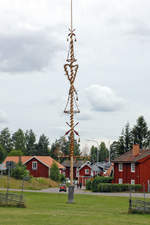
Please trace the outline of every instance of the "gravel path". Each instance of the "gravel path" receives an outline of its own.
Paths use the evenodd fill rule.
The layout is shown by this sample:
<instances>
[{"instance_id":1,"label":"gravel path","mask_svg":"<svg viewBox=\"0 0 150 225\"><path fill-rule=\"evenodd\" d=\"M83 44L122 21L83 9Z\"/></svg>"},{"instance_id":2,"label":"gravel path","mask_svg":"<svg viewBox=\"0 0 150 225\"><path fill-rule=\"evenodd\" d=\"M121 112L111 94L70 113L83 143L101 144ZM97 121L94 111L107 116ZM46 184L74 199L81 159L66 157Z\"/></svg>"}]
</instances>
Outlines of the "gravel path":
<instances>
[{"instance_id":1,"label":"gravel path","mask_svg":"<svg viewBox=\"0 0 150 225\"><path fill-rule=\"evenodd\" d=\"M120 192L116 193L97 193L88 191L84 189L85 188L79 189L75 188L75 194L82 194L91 195L106 196L116 196L125 197L129 197L129 193L118 193ZM64 192L59 192L59 188L47 188L49 189L37 190L24 190L24 192L29 192L44 193L57 193L61 194L63 193L64 195ZM133 196L138 197L144 197L144 194L142 193L133 193ZM8 189L11 191L20 191L22 190L16 189ZM150 193L148 193L147 195L146 193L146 198L150 198ZM1 190L5 190L7 189L1 188L0 189ZM65 194L67 194L66 192Z\"/></svg>"}]
</instances>

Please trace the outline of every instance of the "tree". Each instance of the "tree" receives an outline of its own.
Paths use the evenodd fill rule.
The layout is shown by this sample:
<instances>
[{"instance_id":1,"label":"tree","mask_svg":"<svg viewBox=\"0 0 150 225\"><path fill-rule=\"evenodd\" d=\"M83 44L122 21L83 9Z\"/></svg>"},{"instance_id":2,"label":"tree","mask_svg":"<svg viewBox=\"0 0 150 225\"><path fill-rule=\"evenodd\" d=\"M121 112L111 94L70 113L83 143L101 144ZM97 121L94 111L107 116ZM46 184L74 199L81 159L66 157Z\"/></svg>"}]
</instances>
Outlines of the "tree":
<instances>
[{"instance_id":1,"label":"tree","mask_svg":"<svg viewBox=\"0 0 150 225\"><path fill-rule=\"evenodd\" d=\"M23 154L24 153L20 150L13 150L9 152L8 155L9 156L22 156Z\"/></svg>"},{"instance_id":2,"label":"tree","mask_svg":"<svg viewBox=\"0 0 150 225\"><path fill-rule=\"evenodd\" d=\"M148 128L147 124L143 116L140 116L137 120L137 124L133 127L132 131L133 143L135 144L139 144L141 149L144 147L148 147L145 145L148 145L147 139L149 135Z\"/></svg>"},{"instance_id":3,"label":"tree","mask_svg":"<svg viewBox=\"0 0 150 225\"><path fill-rule=\"evenodd\" d=\"M0 134L0 144L4 149L5 150L6 150L8 154L13 148L13 145L11 137L11 135L8 128L6 128L2 130Z\"/></svg>"},{"instance_id":4,"label":"tree","mask_svg":"<svg viewBox=\"0 0 150 225\"><path fill-rule=\"evenodd\" d=\"M90 155L91 161L92 163L97 162L98 159L99 161L98 157L99 153L98 150L99 152L98 148L92 145L91 149L90 150Z\"/></svg>"},{"instance_id":5,"label":"tree","mask_svg":"<svg viewBox=\"0 0 150 225\"><path fill-rule=\"evenodd\" d=\"M52 144L50 151L50 156L57 160L60 158L58 157L65 156L69 156L70 154L70 138L66 139L65 137L61 137L61 138L55 141L56 142ZM79 156L81 155L80 150L80 144L76 141L78 140L74 140L74 154L75 156ZM64 159L59 160L62 162L63 160Z\"/></svg>"},{"instance_id":6,"label":"tree","mask_svg":"<svg viewBox=\"0 0 150 225\"><path fill-rule=\"evenodd\" d=\"M7 154L3 147L0 145L0 162L1 164L4 160Z\"/></svg>"},{"instance_id":7,"label":"tree","mask_svg":"<svg viewBox=\"0 0 150 225\"><path fill-rule=\"evenodd\" d=\"M18 129L18 131L17 131L12 135L12 139L14 147L14 149L19 150L20 150L24 153L22 154L25 154L25 136L23 131L21 130L23 129Z\"/></svg>"},{"instance_id":8,"label":"tree","mask_svg":"<svg viewBox=\"0 0 150 225\"><path fill-rule=\"evenodd\" d=\"M29 131L28 129L25 133L25 146L26 148L25 155L30 155L28 156L32 155L35 155L36 151L36 137L33 131L32 130L31 128Z\"/></svg>"},{"instance_id":9,"label":"tree","mask_svg":"<svg viewBox=\"0 0 150 225\"><path fill-rule=\"evenodd\" d=\"M101 162L102 161L106 161L107 160L109 156L109 152L107 148L106 147L105 142L101 142L99 149L99 161Z\"/></svg>"},{"instance_id":10,"label":"tree","mask_svg":"<svg viewBox=\"0 0 150 225\"><path fill-rule=\"evenodd\" d=\"M49 143L49 139L43 134L42 134L39 139L38 143L36 147L36 155L44 156L48 156L49 154L49 148L48 147Z\"/></svg>"},{"instance_id":11,"label":"tree","mask_svg":"<svg viewBox=\"0 0 150 225\"><path fill-rule=\"evenodd\" d=\"M20 161L12 171L11 176L17 179L23 179L25 177L29 176L29 172L24 165L23 166L21 162Z\"/></svg>"},{"instance_id":12,"label":"tree","mask_svg":"<svg viewBox=\"0 0 150 225\"><path fill-rule=\"evenodd\" d=\"M129 123L128 122L125 126L124 133L123 132L124 136L124 148L125 152L126 152L132 149L133 143L132 133L130 127Z\"/></svg>"},{"instance_id":13,"label":"tree","mask_svg":"<svg viewBox=\"0 0 150 225\"><path fill-rule=\"evenodd\" d=\"M110 160L113 160L119 156L119 142L117 141L115 141L111 144L110 149Z\"/></svg>"},{"instance_id":14,"label":"tree","mask_svg":"<svg viewBox=\"0 0 150 225\"><path fill-rule=\"evenodd\" d=\"M54 161L50 170L50 178L55 181L59 181L59 175L60 177L59 169L56 163Z\"/></svg>"}]
</instances>

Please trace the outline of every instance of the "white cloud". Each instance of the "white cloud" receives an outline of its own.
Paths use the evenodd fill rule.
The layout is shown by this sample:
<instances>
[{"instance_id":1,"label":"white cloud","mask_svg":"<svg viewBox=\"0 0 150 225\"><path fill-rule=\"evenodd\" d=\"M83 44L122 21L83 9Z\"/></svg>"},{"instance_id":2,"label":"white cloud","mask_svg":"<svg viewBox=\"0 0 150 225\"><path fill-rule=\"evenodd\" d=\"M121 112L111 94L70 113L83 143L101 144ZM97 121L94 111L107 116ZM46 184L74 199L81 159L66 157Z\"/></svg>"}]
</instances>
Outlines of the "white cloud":
<instances>
[{"instance_id":1,"label":"white cloud","mask_svg":"<svg viewBox=\"0 0 150 225\"><path fill-rule=\"evenodd\" d=\"M92 85L86 89L86 95L90 104L91 104L92 110L97 111L107 112L111 112L120 110L123 106L125 102L122 98L116 95L114 91L110 88L105 86L96 85Z\"/></svg>"}]
</instances>

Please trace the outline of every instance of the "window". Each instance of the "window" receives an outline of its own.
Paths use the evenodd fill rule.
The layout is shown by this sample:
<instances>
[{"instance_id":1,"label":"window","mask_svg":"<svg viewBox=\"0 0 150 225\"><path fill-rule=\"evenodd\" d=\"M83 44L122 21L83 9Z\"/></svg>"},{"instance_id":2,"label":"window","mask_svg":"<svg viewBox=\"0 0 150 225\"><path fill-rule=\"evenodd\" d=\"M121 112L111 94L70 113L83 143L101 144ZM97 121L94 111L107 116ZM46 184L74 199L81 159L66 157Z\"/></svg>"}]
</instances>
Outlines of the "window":
<instances>
[{"instance_id":1,"label":"window","mask_svg":"<svg viewBox=\"0 0 150 225\"><path fill-rule=\"evenodd\" d=\"M135 184L135 180L131 180L131 184L134 185Z\"/></svg>"},{"instance_id":2,"label":"window","mask_svg":"<svg viewBox=\"0 0 150 225\"><path fill-rule=\"evenodd\" d=\"M32 170L37 170L37 161L33 161L32 164Z\"/></svg>"},{"instance_id":3,"label":"window","mask_svg":"<svg viewBox=\"0 0 150 225\"><path fill-rule=\"evenodd\" d=\"M85 169L85 173L86 175L89 174L89 169Z\"/></svg>"},{"instance_id":4,"label":"window","mask_svg":"<svg viewBox=\"0 0 150 225\"><path fill-rule=\"evenodd\" d=\"M119 178L119 182L117 183L122 184L123 183L123 179L121 178Z\"/></svg>"},{"instance_id":5,"label":"window","mask_svg":"<svg viewBox=\"0 0 150 225\"><path fill-rule=\"evenodd\" d=\"M122 172L123 170L123 164L121 162L119 165L119 172Z\"/></svg>"},{"instance_id":6,"label":"window","mask_svg":"<svg viewBox=\"0 0 150 225\"><path fill-rule=\"evenodd\" d=\"M135 172L135 163L131 163L131 172Z\"/></svg>"}]
</instances>

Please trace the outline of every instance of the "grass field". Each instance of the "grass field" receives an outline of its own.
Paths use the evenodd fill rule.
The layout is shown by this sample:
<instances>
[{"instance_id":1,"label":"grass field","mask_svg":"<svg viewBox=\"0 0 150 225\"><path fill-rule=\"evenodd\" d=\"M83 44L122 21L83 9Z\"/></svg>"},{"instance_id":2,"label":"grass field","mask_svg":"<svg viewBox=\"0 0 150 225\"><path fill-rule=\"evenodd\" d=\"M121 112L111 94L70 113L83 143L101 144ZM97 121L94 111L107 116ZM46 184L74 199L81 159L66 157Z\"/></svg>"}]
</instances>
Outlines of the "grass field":
<instances>
[{"instance_id":1,"label":"grass field","mask_svg":"<svg viewBox=\"0 0 150 225\"><path fill-rule=\"evenodd\" d=\"M25 196L27 208L24 209L20 208L0 208L0 225L150 225L150 215L146 215L128 214L128 198L122 197L106 197L102 196L80 195L75 195L75 204L67 204L67 195L63 194L32 193L25 193Z\"/></svg>"},{"instance_id":2,"label":"grass field","mask_svg":"<svg viewBox=\"0 0 150 225\"><path fill-rule=\"evenodd\" d=\"M55 182L48 178L34 178L34 177L29 180L30 181L25 181L24 184L24 189L34 190L38 190L45 189L51 187L57 187L58 185L59 184ZM22 180L18 180L11 177L9 178L9 187L13 189L18 189L22 188ZM7 188L8 179L7 176L4 176L0 177L0 188Z\"/></svg>"}]
</instances>

